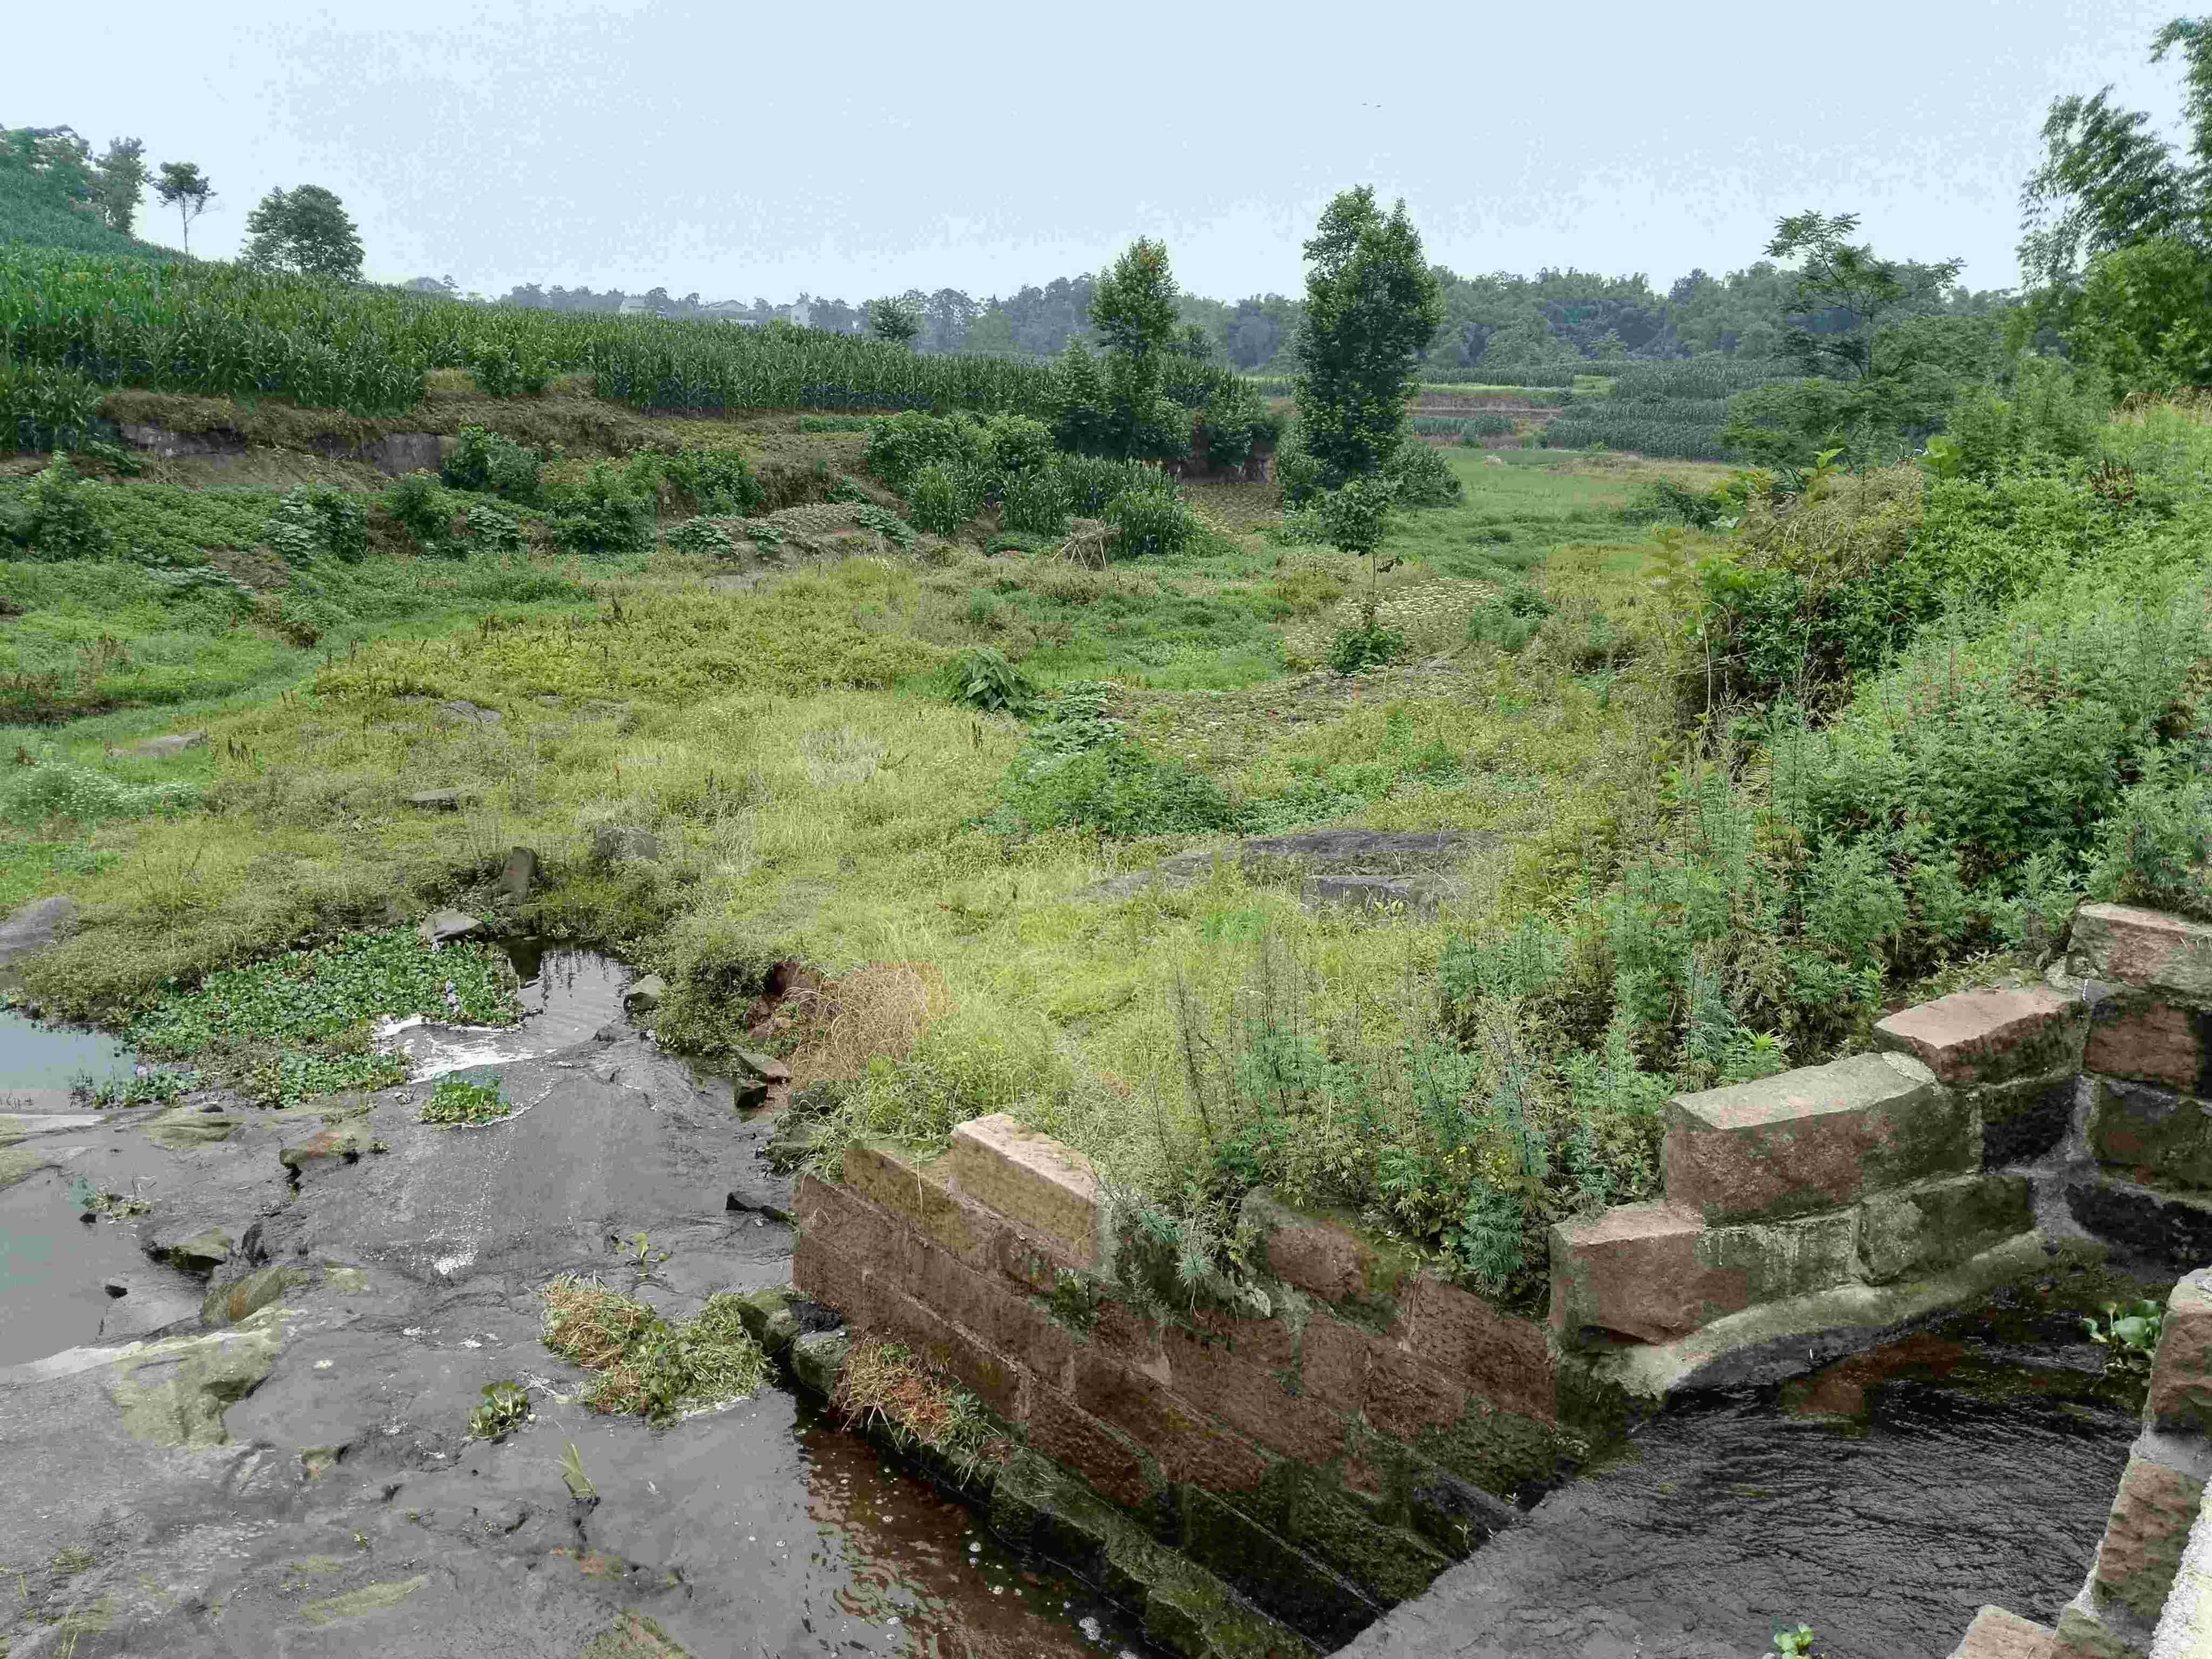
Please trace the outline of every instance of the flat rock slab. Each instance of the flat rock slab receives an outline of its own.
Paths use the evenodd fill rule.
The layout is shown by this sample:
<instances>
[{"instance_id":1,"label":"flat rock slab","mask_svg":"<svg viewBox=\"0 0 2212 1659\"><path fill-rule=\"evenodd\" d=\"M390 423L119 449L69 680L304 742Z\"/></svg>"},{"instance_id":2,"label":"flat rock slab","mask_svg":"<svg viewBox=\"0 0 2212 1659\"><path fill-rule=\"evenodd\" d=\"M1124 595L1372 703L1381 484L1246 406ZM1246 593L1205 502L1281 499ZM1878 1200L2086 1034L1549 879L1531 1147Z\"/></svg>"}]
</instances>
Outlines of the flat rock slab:
<instances>
[{"instance_id":1,"label":"flat rock slab","mask_svg":"<svg viewBox=\"0 0 2212 1659\"><path fill-rule=\"evenodd\" d=\"M204 746L208 740L208 732L203 729L184 733L160 736L131 743L117 752L137 757L158 759L169 758L191 749Z\"/></svg>"},{"instance_id":2,"label":"flat rock slab","mask_svg":"<svg viewBox=\"0 0 2212 1659\"><path fill-rule=\"evenodd\" d=\"M72 928L80 908L75 900L66 896L57 895L28 902L0 921L0 967L4 967L52 944Z\"/></svg>"},{"instance_id":3,"label":"flat rock slab","mask_svg":"<svg viewBox=\"0 0 2212 1659\"><path fill-rule=\"evenodd\" d=\"M1125 899L1157 886L1179 889L1207 879L1218 861L1233 861L1249 878L1261 879L1277 875L1397 877L1441 872L1454 865L1473 843L1455 831L1408 832L1344 829L1307 831L1248 839L1223 848L1200 849L1173 856L1148 869L1111 878L1079 890L1076 898Z\"/></svg>"},{"instance_id":4,"label":"flat rock slab","mask_svg":"<svg viewBox=\"0 0 2212 1659\"><path fill-rule=\"evenodd\" d=\"M453 908L441 908L433 912L418 925L418 935L425 944L434 945L471 934L482 925L479 918Z\"/></svg>"},{"instance_id":5,"label":"flat rock slab","mask_svg":"<svg viewBox=\"0 0 2212 1659\"><path fill-rule=\"evenodd\" d=\"M1408 917L1425 917L1434 914L1439 897L1434 882L1421 878L1404 878L1369 875L1322 875L1305 877L1301 887L1301 902L1310 909L1397 914Z\"/></svg>"},{"instance_id":6,"label":"flat rock slab","mask_svg":"<svg viewBox=\"0 0 2212 1659\"><path fill-rule=\"evenodd\" d=\"M564 1060L519 1061L501 1068L502 1086L519 1110L491 1125L441 1127L419 1121L424 1085L378 1094L368 1115L345 1127L390 1149L316 1170L314 1200L280 1219L290 1249L387 1266L422 1283L452 1284L495 1267L532 1266L550 1273L578 1252L685 1218L724 1215L729 1193L754 1179L752 1139L736 1135L728 1108L714 1092L690 1086L680 1067L654 1061L635 1042L596 1051L591 1066Z\"/></svg>"}]
</instances>

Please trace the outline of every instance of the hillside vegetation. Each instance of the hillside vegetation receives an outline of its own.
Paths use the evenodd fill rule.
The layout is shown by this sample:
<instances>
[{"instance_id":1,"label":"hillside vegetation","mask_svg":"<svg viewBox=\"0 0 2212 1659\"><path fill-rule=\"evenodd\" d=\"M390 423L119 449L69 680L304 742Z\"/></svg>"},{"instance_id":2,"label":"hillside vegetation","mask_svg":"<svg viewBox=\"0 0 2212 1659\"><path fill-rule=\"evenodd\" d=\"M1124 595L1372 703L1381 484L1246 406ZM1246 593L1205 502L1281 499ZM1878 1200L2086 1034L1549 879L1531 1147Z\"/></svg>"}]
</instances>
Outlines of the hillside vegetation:
<instances>
[{"instance_id":1,"label":"hillside vegetation","mask_svg":"<svg viewBox=\"0 0 2212 1659\"><path fill-rule=\"evenodd\" d=\"M1796 374L1697 362L1559 382L1545 447L1428 446L1408 426L1420 344L1449 313L1407 215L1356 190L1332 201L1313 243L1291 418L1182 346L1164 248L1138 240L1095 291L1100 339L1049 366L957 359L790 331L498 311L308 280L9 251L0 260L15 456L0 480L0 672L14 764L0 770L0 898L74 893L82 928L28 964L28 994L295 1106L362 1063L367 1025L326 1018L294 1040L195 1019L195 987L248 963L272 985L319 971L298 947L390 930L451 902L514 932L609 945L663 978L657 1040L711 1060L743 1046L788 1054L815 1158L872 1135L938 1146L961 1120L1004 1109L1091 1154L1126 1226L1197 1296L1234 1294L1250 1189L1354 1211L1504 1302L1540 1301L1550 1222L1655 1192L1665 1098L1848 1051L1887 1006L1952 987L2036 973L2085 895L2212 915L2212 435L2183 322L2044 295L2063 349L1998 353L1980 320L1867 309L1795 343ZM1331 908L1245 840L1316 829L1417 834L1426 861L1395 908ZM1848 240L1854 221L1803 215L1777 228L1803 264L1910 295L1915 271ZM2194 245L2149 232L2093 254L2083 293L2130 261L2202 262ZM114 441L142 424L203 435L216 453L150 461ZM363 444L435 434L438 465L386 479ZM541 854L542 883L520 901L494 885L511 845ZM1688 462L1714 426L1764 466ZM204 742L133 754L138 738L198 732Z\"/></svg>"}]
</instances>

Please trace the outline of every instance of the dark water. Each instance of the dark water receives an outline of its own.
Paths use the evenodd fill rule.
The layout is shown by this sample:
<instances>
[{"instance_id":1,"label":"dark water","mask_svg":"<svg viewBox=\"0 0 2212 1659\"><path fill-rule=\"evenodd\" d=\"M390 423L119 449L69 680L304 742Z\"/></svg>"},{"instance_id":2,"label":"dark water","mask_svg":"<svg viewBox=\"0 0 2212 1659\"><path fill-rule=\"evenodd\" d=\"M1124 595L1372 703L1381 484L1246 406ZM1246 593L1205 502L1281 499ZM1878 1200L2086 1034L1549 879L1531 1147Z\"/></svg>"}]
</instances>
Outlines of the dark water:
<instances>
[{"instance_id":1,"label":"dark water","mask_svg":"<svg viewBox=\"0 0 2212 1659\"><path fill-rule=\"evenodd\" d=\"M1079 1582L1041 1561L1023 1559L1000 1545L967 1505L940 1495L810 1404L783 1392L769 1392L723 1413L692 1419L661 1434L589 1419L558 1430L576 1442L603 1498L591 1522L593 1546L678 1574L688 1588L689 1606L656 1614L698 1659L788 1659L857 1652L949 1659L1108 1659L1153 1654L1128 1620Z\"/></svg>"},{"instance_id":2,"label":"dark water","mask_svg":"<svg viewBox=\"0 0 2212 1659\"><path fill-rule=\"evenodd\" d=\"M2010 1304L1986 1308L1780 1388L1696 1399L1640 1427L1620 1455L1549 1496L1528 1518L1440 1581L1418 1622L1406 1608L1354 1644L1357 1654L1568 1659L1599 1652L1667 1659L1764 1655L1776 1629L1809 1624L1831 1659L1940 1659L1951 1652L1978 1606L1993 1601L2047 1625L2079 1588L2095 1551L2139 1420L2142 1380L2106 1370L2105 1351L2084 1338L2079 1316L2101 1301L2165 1291L2084 1274L2032 1287ZM1514 1633L1462 1641L1443 1633L1460 1628Z\"/></svg>"},{"instance_id":3,"label":"dark water","mask_svg":"<svg viewBox=\"0 0 2212 1659\"><path fill-rule=\"evenodd\" d=\"M582 1414L562 1431L579 1443L605 1499L593 1521L599 1544L679 1571L706 1612L696 1623L676 1613L667 1621L694 1655L763 1659L866 1653L945 1659L1111 1659L1153 1654L1131 1621L1071 1575L1006 1551L967 1505L942 1496L808 1402L774 1389L749 1401L662 1432ZM0 1012L0 1115L15 1107L17 1125L0 1121L0 1159L13 1142L49 1164L0 1189L0 1369L99 1340L117 1304L107 1286L126 1279L143 1287L150 1270L131 1219L85 1221L82 1195L94 1189L155 1200L191 1177L196 1158L156 1147L129 1123L83 1122L50 1129L21 1113L100 1115L71 1085L131 1077L132 1054L106 1033L50 1027ZM634 975L624 963L594 951L524 947L514 954L526 1016L519 1027L496 1030L423 1024L398 1034L418 1074L557 1052L623 1019L622 994Z\"/></svg>"}]
</instances>

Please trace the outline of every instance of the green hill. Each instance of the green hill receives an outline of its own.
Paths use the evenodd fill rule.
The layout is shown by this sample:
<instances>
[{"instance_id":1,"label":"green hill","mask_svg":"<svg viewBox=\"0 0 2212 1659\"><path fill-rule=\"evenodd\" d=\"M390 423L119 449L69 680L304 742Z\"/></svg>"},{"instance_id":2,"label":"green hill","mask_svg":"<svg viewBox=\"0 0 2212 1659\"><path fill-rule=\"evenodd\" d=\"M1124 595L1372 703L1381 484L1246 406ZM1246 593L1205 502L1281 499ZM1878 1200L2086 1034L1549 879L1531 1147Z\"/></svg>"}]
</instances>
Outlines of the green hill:
<instances>
[{"instance_id":1,"label":"green hill","mask_svg":"<svg viewBox=\"0 0 2212 1659\"><path fill-rule=\"evenodd\" d=\"M171 261L179 257L174 250L161 247L118 233L69 199L56 181L24 166L18 158L0 149L0 243L27 244L87 253Z\"/></svg>"}]
</instances>

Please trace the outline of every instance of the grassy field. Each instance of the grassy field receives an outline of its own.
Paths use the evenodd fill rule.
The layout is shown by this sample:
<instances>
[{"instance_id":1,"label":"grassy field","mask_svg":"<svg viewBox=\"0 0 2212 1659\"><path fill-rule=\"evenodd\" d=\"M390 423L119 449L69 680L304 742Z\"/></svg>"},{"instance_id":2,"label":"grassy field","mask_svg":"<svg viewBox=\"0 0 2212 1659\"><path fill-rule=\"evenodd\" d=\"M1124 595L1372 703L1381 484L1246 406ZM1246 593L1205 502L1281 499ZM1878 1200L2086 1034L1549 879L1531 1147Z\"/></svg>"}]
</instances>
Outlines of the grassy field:
<instances>
[{"instance_id":1,"label":"grassy field","mask_svg":"<svg viewBox=\"0 0 2212 1659\"><path fill-rule=\"evenodd\" d=\"M221 965L447 901L495 909L486 885L508 844L538 848L550 881L514 925L618 945L671 977L666 1035L708 1049L739 1038L732 1017L769 962L797 957L834 976L884 963L927 963L946 1012L905 1041L960 1078L958 1106L1018 1105L1091 1145L1133 1186L1158 1188L1183 1153L1178 1133L1132 1139L1117 1101L1172 1085L1173 984L1219 981L1240 941L1289 941L1339 988L1399 985L1431 968L1455 919L1387 928L1307 915L1287 892L1224 874L1201 888L1106 905L1076 897L1086 884L1209 839L1188 830L1103 836L1089 827L1004 823L1034 725L957 706L938 690L939 665L962 647L988 644L1018 662L1043 695L1099 681L1102 713L1230 805L1220 825L1335 822L1462 831L1498 854L1467 890L1469 906L1488 904L1576 812L1567 803L1644 758L1651 739L1584 668L1501 653L1475 626L1483 608L1567 554L1586 610L1635 628L1637 531L1617 516L1647 468L1533 455L1501 466L1455 453L1465 503L1406 517L1383 555L1382 617L1408 635L1403 663L1344 679L1314 666L1333 629L1352 620L1364 578L1334 549L1275 544L1268 487L1211 483L1190 492L1211 532L1186 558L1090 569L1054 556L949 543L750 567L659 547L611 567L529 552L462 563L390 556L357 568L423 608L329 647L293 646L251 622L198 634L177 629L106 562L26 566L31 603L7 633L21 662L56 641L120 641L145 678L115 688L144 705L0 734L23 764L3 788L6 897L63 890L86 902L89 927L41 977L42 994L77 1012L143 1006ZM611 823L650 830L665 850L654 864L595 863L592 831ZM140 737L204 728L208 744L159 762L113 753ZM422 814L404 797L441 787L463 793L458 816ZM455 698L500 712L496 726L450 718L438 706ZM192 489L173 479L106 485L157 498ZM799 434L732 432L763 454ZM498 581L541 584L527 605L501 599Z\"/></svg>"},{"instance_id":2,"label":"grassy field","mask_svg":"<svg viewBox=\"0 0 2212 1659\"><path fill-rule=\"evenodd\" d=\"M2112 511L2078 480L1938 488L1912 468L1837 484L1819 503L1751 503L1735 537L1642 526L1650 485L1711 486L1721 468L1550 451L1444 451L1464 499L1399 519L1374 568L1296 538L1264 484L1188 485L1199 530L1182 551L1097 566L978 518L950 538L916 533L854 475L861 434L788 416L714 424L714 440L817 499L708 520L668 497L650 547L608 557L562 553L532 520L520 547L452 559L386 546L346 570L361 592L343 644L287 642L281 609L323 566L267 572L275 604L172 645L116 559L36 564L5 638L144 653L146 684L98 679L129 705L0 732L0 894L75 893L87 925L31 973L45 1006L177 1030L179 999L214 970L459 904L515 930L611 945L669 981L655 1030L669 1046L708 1054L765 1042L830 1092L825 1146L876 1133L928 1145L966 1117L1005 1109L1085 1148L1151 1237L1173 1241L1194 1281L1236 1258L1235 1200L1255 1183L1365 1211L1510 1302L1540 1300L1547 1222L1655 1189L1660 1104L1670 1091L1765 1073L1856 1039L1882 1000L1932 975L2001 971L2072 901L2125 784L2157 769L2081 771L2044 752L2076 722L2150 754L2173 732L2205 639L2192 518L2167 509L2111 544L2134 563L2115 587L2099 537L2034 527ZM1304 909L1293 881L1223 863L1203 882L1100 899L1095 883L1243 835L1324 824L1455 833L1464 848L1435 915L1378 918ZM1872 538L1911 577L1930 642L1869 663L1818 729L1772 709L1688 743L1715 689L1812 670L1767 659L1762 594L1802 607L1779 637L1859 627L1823 572ZM208 521L265 510L216 468L105 483L145 514L173 491ZM2177 416L2112 440L2153 486L2197 477L2203 429ZM746 1012L777 962L828 979L807 1006L749 1034ZM1348 676L1322 665L1370 595L1392 660ZM511 845L541 854L544 885L519 906L492 884ZM201 728L209 741L165 760L117 753L141 737ZM2052 679L2055 722L2008 693L2026 662ZM600 857L608 830L650 836L653 858ZM417 608L384 618L360 594L412 594ZM453 791L456 812L410 806L425 791ZM1905 787L1929 775L1962 780L1940 798ZM583 441L544 471L591 469ZM1942 634L1953 599L1983 608ZM1895 707L1957 710L1899 726ZM2148 835L2186 808L2152 802Z\"/></svg>"}]
</instances>

